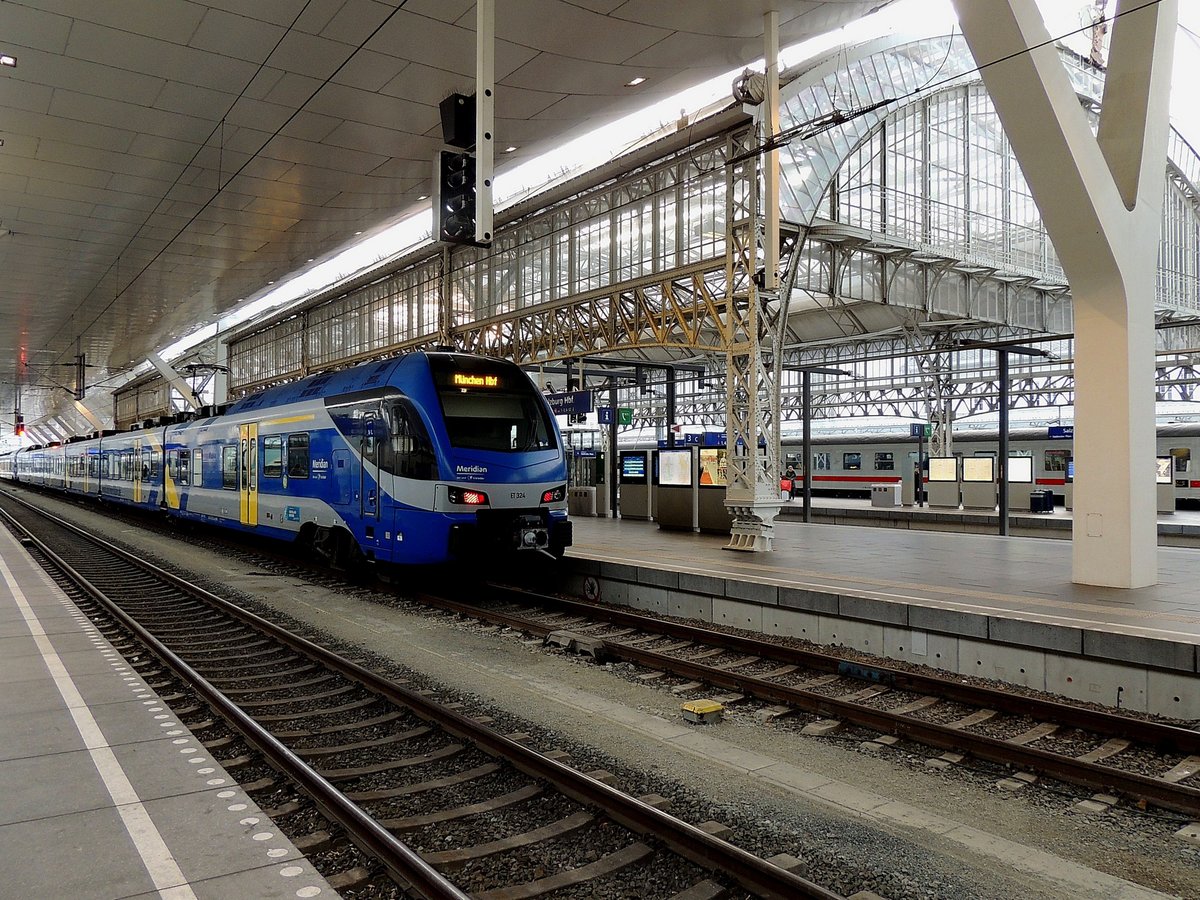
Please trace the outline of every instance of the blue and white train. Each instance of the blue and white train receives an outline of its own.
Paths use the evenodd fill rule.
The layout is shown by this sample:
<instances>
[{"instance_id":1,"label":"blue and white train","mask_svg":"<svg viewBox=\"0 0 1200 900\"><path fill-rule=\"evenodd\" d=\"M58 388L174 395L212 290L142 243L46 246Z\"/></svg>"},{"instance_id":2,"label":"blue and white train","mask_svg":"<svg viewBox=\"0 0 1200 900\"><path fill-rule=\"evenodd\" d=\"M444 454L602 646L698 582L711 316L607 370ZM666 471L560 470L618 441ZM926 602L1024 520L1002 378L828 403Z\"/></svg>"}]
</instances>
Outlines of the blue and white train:
<instances>
[{"instance_id":1,"label":"blue and white train","mask_svg":"<svg viewBox=\"0 0 1200 900\"><path fill-rule=\"evenodd\" d=\"M302 379L241 399L217 415L43 447L23 448L0 460L0 475L52 489L165 512L171 516L303 543L340 568L365 560L394 564L435 564L474 556L483 551L544 552L559 558L573 540L567 513L567 470L563 442L551 411L526 374L511 362L455 353L421 352Z\"/></svg>"}]
</instances>

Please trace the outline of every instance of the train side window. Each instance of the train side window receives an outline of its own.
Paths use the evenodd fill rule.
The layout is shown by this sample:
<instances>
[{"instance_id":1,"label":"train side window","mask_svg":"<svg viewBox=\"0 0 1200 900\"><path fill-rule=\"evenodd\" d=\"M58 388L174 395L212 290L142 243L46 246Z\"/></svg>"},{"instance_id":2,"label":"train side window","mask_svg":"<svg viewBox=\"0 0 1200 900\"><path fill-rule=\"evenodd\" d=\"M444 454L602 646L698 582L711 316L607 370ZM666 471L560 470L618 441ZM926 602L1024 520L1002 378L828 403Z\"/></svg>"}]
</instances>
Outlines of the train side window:
<instances>
[{"instance_id":1,"label":"train side window","mask_svg":"<svg viewBox=\"0 0 1200 900\"><path fill-rule=\"evenodd\" d=\"M167 474L171 480L177 482L179 478L179 450L171 450L167 452L166 460Z\"/></svg>"},{"instance_id":2,"label":"train side window","mask_svg":"<svg viewBox=\"0 0 1200 900\"><path fill-rule=\"evenodd\" d=\"M309 454L310 444L308 432L288 434L287 447L287 473L289 478L309 478Z\"/></svg>"},{"instance_id":3,"label":"train side window","mask_svg":"<svg viewBox=\"0 0 1200 900\"><path fill-rule=\"evenodd\" d=\"M283 473L283 439L281 435L264 436L262 440L263 452L263 462L262 477L267 478L280 478Z\"/></svg>"},{"instance_id":4,"label":"train side window","mask_svg":"<svg viewBox=\"0 0 1200 900\"><path fill-rule=\"evenodd\" d=\"M203 473L202 458L202 451L198 449L193 451L192 464L192 482L193 486L201 486Z\"/></svg>"},{"instance_id":5,"label":"train side window","mask_svg":"<svg viewBox=\"0 0 1200 900\"><path fill-rule=\"evenodd\" d=\"M831 470L831 454L828 452L817 452L813 454L813 467L814 471Z\"/></svg>"},{"instance_id":6,"label":"train side window","mask_svg":"<svg viewBox=\"0 0 1200 900\"><path fill-rule=\"evenodd\" d=\"M877 452L874 454L875 460L875 469L878 471L894 471L894 456L893 452Z\"/></svg>"},{"instance_id":7,"label":"train side window","mask_svg":"<svg viewBox=\"0 0 1200 900\"><path fill-rule=\"evenodd\" d=\"M236 445L222 446L222 488L228 490L238 490L238 449Z\"/></svg>"},{"instance_id":8,"label":"train side window","mask_svg":"<svg viewBox=\"0 0 1200 900\"><path fill-rule=\"evenodd\" d=\"M1174 462L1174 472L1179 473L1190 473L1190 448L1173 448L1168 451Z\"/></svg>"},{"instance_id":9,"label":"train side window","mask_svg":"<svg viewBox=\"0 0 1200 900\"><path fill-rule=\"evenodd\" d=\"M179 463L178 482L182 485L186 485L190 484L191 478L191 454L189 450L181 450L178 455L179 457Z\"/></svg>"},{"instance_id":10,"label":"train side window","mask_svg":"<svg viewBox=\"0 0 1200 900\"><path fill-rule=\"evenodd\" d=\"M1065 472L1067 469L1067 462L1071 451L1062 449L1054 449L1044 451L1044 469L1048 472Z\"/></svg>"},{"instance_id":11,"label":"train side window","mask_svg":"<svg viewBox=\"0 0 1200 900\"><path fill-rule=\"evenodd\" d=\"M845 452L843 455L843 470L861 470L862 466L862 454L859 452Z\"/></svg>"}]
</instances>

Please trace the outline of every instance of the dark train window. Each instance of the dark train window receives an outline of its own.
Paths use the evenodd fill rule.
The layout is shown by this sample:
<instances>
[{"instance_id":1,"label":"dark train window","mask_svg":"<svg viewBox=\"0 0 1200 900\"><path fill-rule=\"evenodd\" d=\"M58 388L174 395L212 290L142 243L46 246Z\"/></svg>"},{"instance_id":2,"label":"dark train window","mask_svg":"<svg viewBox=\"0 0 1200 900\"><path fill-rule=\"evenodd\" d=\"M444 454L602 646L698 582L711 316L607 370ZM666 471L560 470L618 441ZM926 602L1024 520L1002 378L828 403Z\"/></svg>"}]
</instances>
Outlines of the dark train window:
<instances>
[{"instance_id":1,"label":"dark train window","mask_svg":"<svg viewBox=\"0 0 1200 900\"><path fill-rule=\"evenodd\" d=\"M878 471L890 471L894 470L894 454L891 452L877 452L874 454L875 462L875 469Z\"/></svg>"},{"instance_id":2,"label":"dark train window","mask_svg":"<svg viewBox=\"0 0 1200 900\"><path fill-rule=\"evenodd\" d=\"M1071 451L1063 449L1055 449L1044 451L1044 469L1048 472L1065 472L1067 469L1067 462Z\"/></svg>"},{"instance_id":3,"label":"dark train window","mask_svg":"<svg viewBox=\"0 0 1200 900\"><path fill-rule=\"evenodd\" d=\"M179 464L178 481L180 485L186 485L190 484L191 478L191 454L189 450L181 450L179 453Z\"/></svg>"},{"instance_id":4,"label":"dark train window","mask_svg":"<svg viewBox=\"0 0 1200 900\"><path fill-rule=\"evenodd\" d=\"M1186 473L1190 472L1190 448L1173 448L1168 451L1174 462L1174 472L1179 473Z\"/></svg>"},{"instance_id":5,"label":"dark train window","mask_svg":"<svg viewBox=\"0 0 1200 900\"><path fill-rule=\"evenodd\" d=\"M222 447L222 489L237 490L238 486L238 449L236 445Z\"/></svg>"},{"instance_id":6,"label":"dark train window","mask_svg":"<svg viewBox=\"0 0 1200 900\"><path fill-rule=\"evenodd\" d=\"M279 435L262 437L263 453L263 465L262 474L264 478L278 478L282 476L283 470L283 438Z\"/></svg>"},{"instance_id":7,"label":"dark train window","mask_svg":"<svg viewBox=\"0 0 1200 900\"><path fill-rule=\"evenodd\" d=\"M831 469L831 456L829 452L817 452L813 454L813 469L816 471Z\"/></svg>"},{"instance_id":8,"label":"dark train window","mask_svg":"<svg viewBox=\"0 0 1200 900\"><path fill-rule=\"evenodd\" d=\"M288 434L287 447L287 473L289 478L309 478L309 454L310 446L309 433Z\"/></svg>"},{"instance_id":9,"label":"dark train window","mask_svg":"<svg viewBox=\"0 0 1200 900\"><path fill-rule=\"evenodd\" d=\"M862 454L859 452L845 452L843 455L843 469L848 470L861 470L862 466Z\"/></svg>"},{"instance_id":10,"label":"dark train window","mask_svg":"<svg viewBox=\"0 0 1200 900\"><path fill-rule=\"evenodd\" d=\"M378 464L382 470L407 478L430 480L436 477L436 464L430 439L418 412L409 399L405 398L388 403L385 407L385 415L389 421L388 426L389 438L378 443Z\"/></svg>"}]
</instances>

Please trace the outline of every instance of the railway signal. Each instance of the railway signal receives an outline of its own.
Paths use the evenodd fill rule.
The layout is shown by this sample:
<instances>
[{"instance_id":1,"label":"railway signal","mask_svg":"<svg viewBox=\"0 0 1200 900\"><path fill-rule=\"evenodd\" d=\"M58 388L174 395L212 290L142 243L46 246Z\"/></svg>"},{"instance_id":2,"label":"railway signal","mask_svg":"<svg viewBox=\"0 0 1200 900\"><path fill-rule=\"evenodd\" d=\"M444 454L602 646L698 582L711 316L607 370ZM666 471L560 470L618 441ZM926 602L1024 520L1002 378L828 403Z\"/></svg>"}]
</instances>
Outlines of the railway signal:
<instances>
[{"instance_id":1,"label":"railway signal","mask_svg":"<svg viewBox=\"0 0 1200 900\"><path fill-rule=\"evenodd\" d=\"M437 239L448 243L475 244L477 210L476 169L474 157L467 153L442 150L438 154L438 163L436 176L437 194L435 199Z\"/></svg>"}]
</instances>

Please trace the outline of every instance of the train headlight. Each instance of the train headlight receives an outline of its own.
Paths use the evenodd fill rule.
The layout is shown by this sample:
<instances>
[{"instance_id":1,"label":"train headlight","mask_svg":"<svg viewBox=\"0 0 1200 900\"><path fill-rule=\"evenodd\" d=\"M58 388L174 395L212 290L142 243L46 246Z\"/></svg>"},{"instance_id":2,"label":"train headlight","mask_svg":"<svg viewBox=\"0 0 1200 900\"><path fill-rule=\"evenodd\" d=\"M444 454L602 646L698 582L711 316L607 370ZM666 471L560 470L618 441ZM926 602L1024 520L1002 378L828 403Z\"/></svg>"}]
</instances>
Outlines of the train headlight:
<instances>
[{"instance_id":1,"label":"train headlight","mask_svg":"<svg viewBox=\"0 0 1200 900\"><path fill-rule=\"evenodd\" d=\"M487 505L489 501L485 492L456 487L450 487L448 493L449 501L454 504L473 506Z\"/></svg>"},{"instance_id":2,"label":"train headlight","mask_svg":"<svg viewBox=\"0 0 1200 900\"><path fill-rule=\"evenodd\" d=\"M546 504L557 502L561 502L565 498L566 490L566 485L564 484L544 491L541 497L541 503Z\"/></svg>"}]
</instances>

